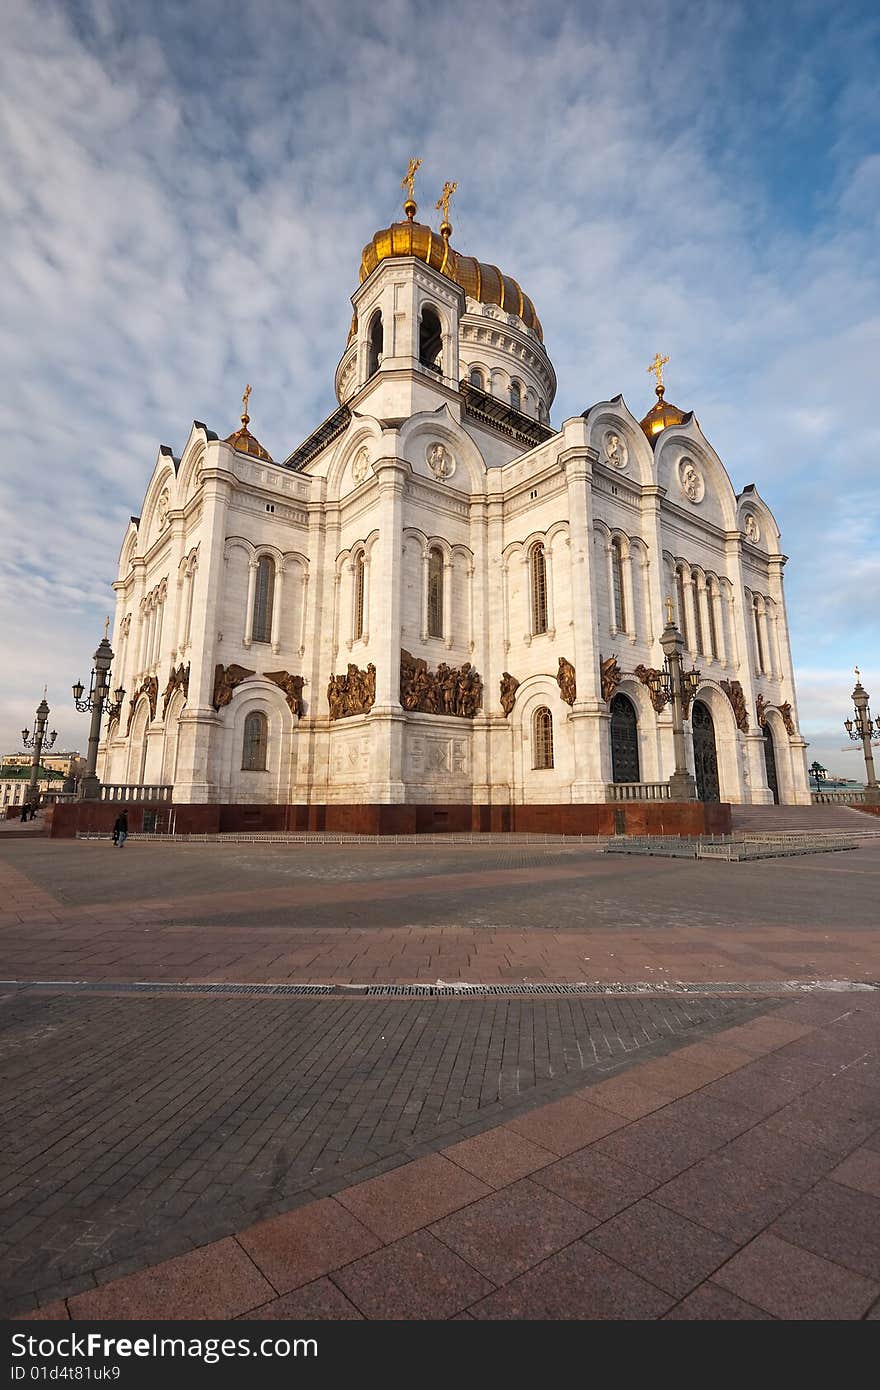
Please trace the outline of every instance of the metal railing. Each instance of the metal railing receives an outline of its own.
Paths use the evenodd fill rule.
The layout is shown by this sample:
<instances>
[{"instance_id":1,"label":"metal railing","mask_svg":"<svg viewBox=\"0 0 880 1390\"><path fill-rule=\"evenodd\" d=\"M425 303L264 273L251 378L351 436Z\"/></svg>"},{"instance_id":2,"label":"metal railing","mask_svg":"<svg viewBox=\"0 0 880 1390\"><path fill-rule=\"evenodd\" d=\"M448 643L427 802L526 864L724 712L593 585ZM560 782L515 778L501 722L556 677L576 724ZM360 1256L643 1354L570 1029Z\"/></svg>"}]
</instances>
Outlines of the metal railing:
<instances>
[{"instance_id":1,"label":"metal railing","mask_svg":"<svg viewBox=\"0 0 880 1390\"><path fill-rule=\"evenodd\" d=\"M606 785L606 802L638 802L671 800L671 788L668 782L633 782L631 783L614 783Z\"/></svg>"},{"instance_id":2,"label":"metal railing","mask_svg":"<svg viewBox=\"0 0 880 1390\"><path fill-rule=\"evenodd\" d=\"M172 786L168 784L126 784L105 782L100 788L100 797L101 801L150 802L172 802Z\"/></svg>"}]
</instances>

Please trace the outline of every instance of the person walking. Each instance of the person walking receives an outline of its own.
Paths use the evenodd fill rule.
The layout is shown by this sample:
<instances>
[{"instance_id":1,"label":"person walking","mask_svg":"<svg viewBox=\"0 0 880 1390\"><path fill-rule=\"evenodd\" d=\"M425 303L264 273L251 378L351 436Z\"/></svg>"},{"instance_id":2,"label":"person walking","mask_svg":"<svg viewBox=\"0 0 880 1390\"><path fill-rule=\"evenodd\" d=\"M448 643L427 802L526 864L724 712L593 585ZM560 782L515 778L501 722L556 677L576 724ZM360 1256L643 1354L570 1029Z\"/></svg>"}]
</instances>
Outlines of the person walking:
<instances>
[{"instance_id":1,"label":"person walking","mask_svg":"<svg viewBox=\"0 0 880 1390\"><path fill-rule=\"evenodd\" d=\"M30 810L30 806L29 802L24 802L22 805L20 818L22 822L27 822Z\"/></svg>"},{"instance_id":2,"label":"person walking","mask_svg":"<svg viewBox=\"0 0 880 1390\"><path fill-rule=\"evenodd\" d=\"M114 845L123 846L128 836L128 828L127 813L124 809L116 819L113 831L113 841Z\"/></svg>"}]
</instances>

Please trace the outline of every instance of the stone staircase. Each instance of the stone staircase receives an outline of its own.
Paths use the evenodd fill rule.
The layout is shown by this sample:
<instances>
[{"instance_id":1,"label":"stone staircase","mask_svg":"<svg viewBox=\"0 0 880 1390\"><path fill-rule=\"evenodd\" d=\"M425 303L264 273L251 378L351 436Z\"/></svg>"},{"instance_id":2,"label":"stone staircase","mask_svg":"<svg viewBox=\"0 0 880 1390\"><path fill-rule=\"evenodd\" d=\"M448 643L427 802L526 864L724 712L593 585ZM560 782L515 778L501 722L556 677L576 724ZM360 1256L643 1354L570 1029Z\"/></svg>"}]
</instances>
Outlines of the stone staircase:
<instances>
[{"instance_id":1,"label":"stone staircase","mask_svg":"<svg viewBox=\"0 0 880 1390\"><path fill-rule=\"evenodd\" d=\"M731 805L733 835L746 833L763 835L838 832L851 836L880 835L880 818L843 805L819 804L808 806L776 805Z\"/></svg>"}]
</instances>

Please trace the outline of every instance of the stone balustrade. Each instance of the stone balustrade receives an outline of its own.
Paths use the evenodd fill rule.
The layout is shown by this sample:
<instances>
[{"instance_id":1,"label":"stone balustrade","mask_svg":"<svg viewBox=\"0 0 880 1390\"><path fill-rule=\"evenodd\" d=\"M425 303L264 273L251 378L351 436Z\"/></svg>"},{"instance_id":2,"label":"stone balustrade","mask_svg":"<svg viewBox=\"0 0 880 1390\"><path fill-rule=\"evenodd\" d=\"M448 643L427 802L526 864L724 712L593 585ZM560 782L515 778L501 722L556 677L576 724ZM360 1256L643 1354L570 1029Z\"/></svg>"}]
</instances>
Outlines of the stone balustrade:
<instances>
[{"instance_id":1,"label":"stone balustrade","mask_svg":"<svg viewBox=\"0 0 880 1390\"><path fill-rule=\"evenodd\" d=\"M172 799L172 786L168 784L125 784L108 782L101 785L100 796L101 801L124 802L151 802L170 803Z\"/></svg>"},{"instance_id":2,"label":"stone balustrade","mask_svg":"<svg viewBox=\"0 0 880 1390\"><path fill-rule=\"evenodd\" d=\"M654 801L671 800L671 788L668 782L634 782L632 783L614 783L606 785L606 801L613 802Z\"/></svg>"},{"instance_id":3,"label":"stone balustrade","mask_svg":"<svg viewBox=\"0 0 880 1390\"><path fill-rule=\"evenodd\" d=\"M861 790L837 790L833 791L811 792L811 799L813 804L863 804L866 799L865 792Z\"/></svg>"}]
</instances>

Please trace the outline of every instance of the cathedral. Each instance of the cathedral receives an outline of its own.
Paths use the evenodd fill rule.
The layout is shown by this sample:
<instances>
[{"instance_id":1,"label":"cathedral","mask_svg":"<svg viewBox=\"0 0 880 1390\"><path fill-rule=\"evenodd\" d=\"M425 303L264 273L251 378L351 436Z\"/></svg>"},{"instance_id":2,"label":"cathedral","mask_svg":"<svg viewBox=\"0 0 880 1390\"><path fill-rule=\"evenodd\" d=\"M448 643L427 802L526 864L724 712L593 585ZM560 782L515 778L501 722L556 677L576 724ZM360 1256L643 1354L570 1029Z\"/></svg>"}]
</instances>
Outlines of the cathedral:
<instances>
[{"instance_id":1,"label":"cathedral","mask_svg":"<svg viewBox=\"0 0 880 1390\"><path fill-rule=\"evenodd\" d=\"M650 810L669 816L674 755L673 705L664 693L662 633L673 622L684 640L684 744L696 791L695 803L810 803L788 634L779 528L753 484L738 492L693 414L667 401L660 354L653 361L656 402L639 420L619 395L552 425L556 378L535 305L513 277L452 248L448 183L439 202L439 232L418 220L410 162L402 220L377 232L363 249L350 331L335 377L337 408L284 458L273 459L252 432L248 386L239 428L224 439L197 421L180 456L161 446L141 510L123 539L116 582L113 685L127 692L104 731L98 770L109 798L125 799L147 785L195 815L191 824L343 829L590 829L589 808L619 808L616 827L661 824Z\"/></svg>"}]
</instances>

